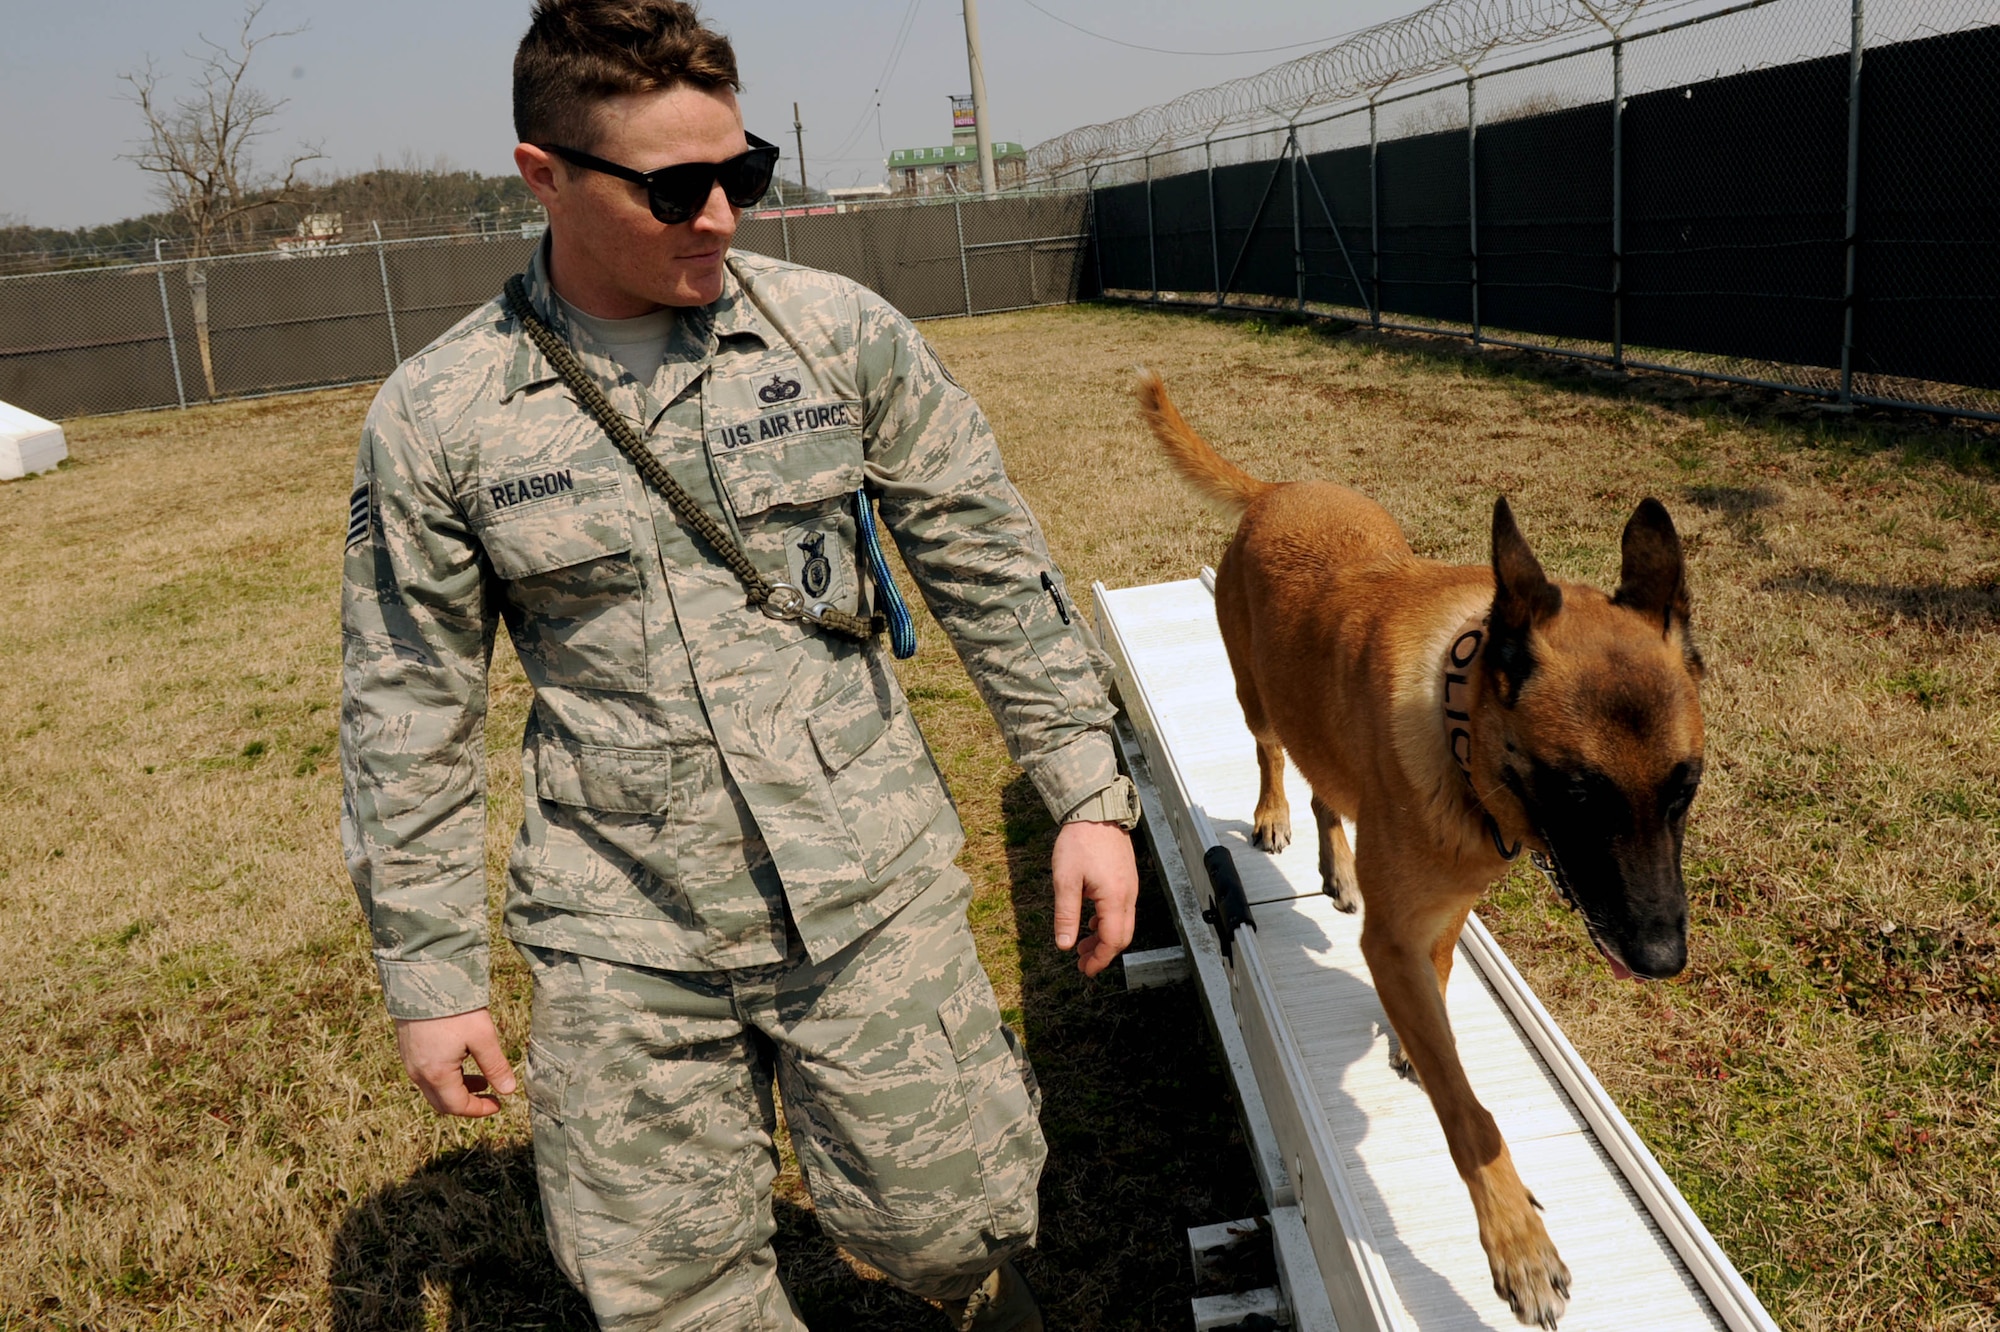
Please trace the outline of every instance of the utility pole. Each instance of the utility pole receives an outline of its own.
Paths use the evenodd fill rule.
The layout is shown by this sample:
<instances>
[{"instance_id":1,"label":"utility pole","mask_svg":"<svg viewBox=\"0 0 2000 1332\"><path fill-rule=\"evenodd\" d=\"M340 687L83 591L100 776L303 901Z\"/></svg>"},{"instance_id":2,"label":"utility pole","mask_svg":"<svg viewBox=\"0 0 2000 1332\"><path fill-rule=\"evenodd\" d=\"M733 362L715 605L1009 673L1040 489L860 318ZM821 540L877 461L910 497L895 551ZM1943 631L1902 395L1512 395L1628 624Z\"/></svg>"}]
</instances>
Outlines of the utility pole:
<instances>
[{"instance_id":1,"label":"utility pole","mask_svg":"<svg viewBox=\"0 0 2000 1332\"><path fill-rule=\"evenodd\" d=\"M795 129L795 135L798 151L801 185L802 199L810 193L806 178L806 167L803 149L802 124L799 112L799 104L795 101L794 105Z\"/></svg>"},{"instance_id":2,"label":"utility pole","mask_svg":"<svg viewBox=\"0 0 2000 1332\"><path fill-rule=\"evenodd\" d=\"M998 191L989 127L987 103L978 29L976 0L962 0L975 124L975 138L982 194L990 198Z\"/></svg>"}]
</instances>

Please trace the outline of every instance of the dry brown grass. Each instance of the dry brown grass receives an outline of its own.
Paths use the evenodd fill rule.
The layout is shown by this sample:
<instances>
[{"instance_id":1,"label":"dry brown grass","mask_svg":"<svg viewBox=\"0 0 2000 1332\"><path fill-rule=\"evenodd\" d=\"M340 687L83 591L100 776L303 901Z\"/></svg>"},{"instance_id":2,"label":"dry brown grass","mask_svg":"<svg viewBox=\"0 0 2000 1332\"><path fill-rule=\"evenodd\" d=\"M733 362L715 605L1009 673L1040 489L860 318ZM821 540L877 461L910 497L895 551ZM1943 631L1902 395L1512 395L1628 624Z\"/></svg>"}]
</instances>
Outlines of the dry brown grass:
<instances>
[{"instance_id":1,"label":"dry brown grass","mask_svg":"<svg viewBox=\"0 0 2000 1332\"><path fill-rule=\"evenodd\" d=\"M1135 363L1161 370L1197 426L1258 475L1347 479L1385 502L1424 553L1477 560L1493 493L1505 491L1552 572L1603 583L1614 575L1617 526L1642 494L1665 498L1687 537L1709 675L1710 777L1692 825L1695 962L1678 984L1618 988L1594 965L1574 923L1522 876L1504 886L1487 917L1784 1326L1988 1327L2000 1292L1999 1121L1988 1109L2000 1047L2000 722L1995 722L2000 514L1993 445L1977 436L1775 414L1754 402L1665 386L1634 392L1418 341L1379 342L1102 308L935 324L930 336L988 411L1076 589L1185 576L1220 550L1226 531L1188 498L1143 440L1125 392ZM478 1126L432 1119L397 1069L336 845L337 551L362 392L75 423L71 466L0 490L0 901L10 927L0 937L0 1327L582 1327L584 1314L541 1253L520 1107ZM961 801L984 955L1042 1070L1054 1146L1036 1274L1065 1328L1174 1328L1185 1319L1178 1227L1245 1214L1253 1200L1212 1066L1158 1057L1189 1048L1199 1023L1186 990L1130 995L1079 981L1045 943L1047 824L934 629L905 680ZM780 1209L787 1276L818 1325L922 1328L934 1313L850 1273L815 1231L793 1178ZM503 653L489 738L497 754L517 745L527 690ZM494 870L520 808L515 768L491 764ZM519 1049L526 980L504 948L496 985L502 1027Z\"/></svg>"}]
</instances>

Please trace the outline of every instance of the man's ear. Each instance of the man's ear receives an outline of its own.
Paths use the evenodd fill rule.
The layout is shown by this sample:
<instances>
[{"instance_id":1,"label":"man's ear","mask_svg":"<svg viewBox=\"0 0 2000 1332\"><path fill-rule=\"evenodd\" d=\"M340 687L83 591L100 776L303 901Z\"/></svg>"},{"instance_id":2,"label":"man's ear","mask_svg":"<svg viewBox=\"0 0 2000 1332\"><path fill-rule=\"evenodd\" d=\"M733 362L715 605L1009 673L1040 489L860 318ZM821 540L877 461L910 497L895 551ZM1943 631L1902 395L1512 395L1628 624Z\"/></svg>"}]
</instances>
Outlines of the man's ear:
<instances>
[{"instance_id":1,"label":"man's ear","mask_svg":"<svg viewBox=\"0 0 2000 1332\"><path fill-rule=\"evenodd\" d=\"M1529 641L1534 626L1552 619L1562 608L1562 591L1550 582L1522 535L1504 496L1497 499L1493 512L1491 558L1496 591L1489 616L1489 635L1483 659L1498 681L1504 705L1512 706L1535 666Z\"/></svg>"},{"instance_id":2,"label":"man's ear","mask_svg":"<svg viewBox=\"0 0 2000 1332\"><path fill-rule=\"evenodd\" d=\"M1621 580L1612 602L1627 607L1659 623L1663 633L1671 630L1676 620L1685 627L1690 611L1682 547L1668 510L1654 497L1642 499L1623 531Z\"/></svg>"}]
</instances>

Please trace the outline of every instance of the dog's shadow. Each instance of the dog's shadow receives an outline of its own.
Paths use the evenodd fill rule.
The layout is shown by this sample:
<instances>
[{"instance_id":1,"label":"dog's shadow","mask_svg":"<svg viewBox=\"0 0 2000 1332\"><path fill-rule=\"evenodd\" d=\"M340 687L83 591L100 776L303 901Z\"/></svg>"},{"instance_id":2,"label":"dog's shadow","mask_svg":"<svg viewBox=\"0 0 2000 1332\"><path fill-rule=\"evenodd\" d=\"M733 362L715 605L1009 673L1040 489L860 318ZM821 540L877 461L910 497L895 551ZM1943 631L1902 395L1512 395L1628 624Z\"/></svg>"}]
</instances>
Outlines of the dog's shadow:
<instances>
[{"instance_id":1,"label":"dog's shadow","mask_svg":"<svg viewBox=\"0 0 2000 1332\"><path fill-rule=\"evenodd\" d=\"M1366 1169L1357 1148L1365 1143L1374 1124L1368 1111L1346 1090L1347 1070L1370 1060L1387 1070L1397 1041L1372 984L1343 965L1318 965L1310 982L1312 1011L1340 1015L1337 1022L1315 1023L1311 1030L1297 1033L1302 1046L1309 1045L1308 1063L1317 1097L1340 1148L1342 1168L1406 1308L1423 1313L1423 1321L1478 1326L1495 1311L1474 1309L1445 1276L1421 1260L1392 1224L1387 1194L1400 1184L1392 1172L1380 1177ZM1278 889L1279 870L1271 855L1253 847L1251 822L1208 817L1220 843L1228 848L1251 900L1252 929L1262 912L1266 923L1256 945L1269 973L1298 973L1301 954L1352 956L1354 966L1366 970L1357 955L1361 913L1336 915L1333 929L1352 931L1345 939L1333 940L1315 918L1269 899ZM1396 1099L1397 1114L1436 1115L1420 1087L1392 1073L1403 1095ZM1312 828L1307 827L1305 854L1316 860ZM1460 1274L1475 1284L1486 1275L1483 1268ZM1198 881L1197 896L1206 899L1208 888ZM1300 854L1296 839L1287 854ZM1469 1216L1470 1198L1461 1200Z\"/></svg>"}]
</instances>

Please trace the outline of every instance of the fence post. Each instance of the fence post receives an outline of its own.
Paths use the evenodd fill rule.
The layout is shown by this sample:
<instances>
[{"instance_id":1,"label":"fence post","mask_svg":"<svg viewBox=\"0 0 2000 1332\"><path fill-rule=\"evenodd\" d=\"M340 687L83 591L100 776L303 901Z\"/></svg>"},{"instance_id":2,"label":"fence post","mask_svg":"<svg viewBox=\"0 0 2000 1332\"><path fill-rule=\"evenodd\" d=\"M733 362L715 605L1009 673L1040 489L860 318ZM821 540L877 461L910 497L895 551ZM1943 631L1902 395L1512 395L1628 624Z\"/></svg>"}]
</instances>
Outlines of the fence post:
<instances>
[{"instance_id":1,"label":"fence post","mask_svg":"<svg viewBox=\"0 0 2000 1332\"><path fill-rule=\"evenodd\" d=\"M1305 262L1302 240L1302 227L1299 188L1299 164L1300 152L1296 137L1296 126L1288 127L1286 151L1291 158L1291 203L1296 295L1297 307L1300 313L1305 312L1306 302L1304 290Z\"/></svg>"},{"instance_id":2,"label":"fence post","mask_svg":"<svg viewBox=\"0 0 2000 1332\"><path fill-rule=\"evenodd\" d=\"M165 279L161 240L156 237L155 246L156 273L179 408L184 411L187 406L184 384Z\"/></svg>"},{"instance_id":3,"label":"fence post","mask_svg":"<svg viewBox=\"0 0 2000 1332\"><path fill-rule=\"evenodd\" d=\"M1864 0L1852 0L1848 97L1847 170L1845 217L1845 277L1844 281L1840 405L1852 406L1852 388L1858 236L1857 230L1860 110L1860 86L1864 43Z\"/></svg>"},{"instance_id":4,"label":"fence post","mask_svg":"<svg viewBox=\"0 0 2000 1332\"><path fill-rule=\"evenodd\" d=\"M1625 370L1623 323L1623 264L1622 115L1624 107L1623 84L1624 41L1615 37L1612 44L1612 169L1611 190L1612 366L1620 374Z\"/></svg>"},{"instance_id":5,"label":"fence post","mask_svg":"<svg viewBox=\"0 0 2000 1332\"><path fill-rule=\"evenodd\" d=\"M1211 242L1212 264L1216 289L1216 305L1219 309L1223 305L1222 280L1219 256L1219 233L1213 172L1212 139L1205 138L1204 144Z\"/></svg>"},{"instance_id":6,"label":"fence post","mask_svg":"<svg viewBox=\"0 0 2000 1332\"><path fill-rule=\"evenodd\" d=\"M378 222L371 220L376 242L378 261L385 311L394 364L400 365L402 360L397 326L386 265L385 249Z\"/></svg>"},{"instance_id":7,"label":"fence post","mask_svg":"<svg viewBox=\"0 0 2000 1332\"><path fill-rule=\"evenodd\" d=\"M1089 192L1091 204L1092 251L1096 273L1098 294L1101 300L1105 292L1103 272L1103 261L1104 235L1101 223L1101 209L1095 183L1098 166L1092 165L1086 176L1086 188Z\"/></svg>"},{"instance_id":8,"label":"fence post","mask_svg":"<svg viewBox=\"0 0 2000 1332\"><path fill-rule=\"evenodd\" d=\"M1379 232L1378 109L1372 98L1369 105L1369 175L1370 197L1371 263L1371 285L1373 289L1371 324L1379 331L1382 311Z\"/></svg>"},{"instance_id":9,"label":"fence post","mask_svg":"<svg viewBox=\"0 0 2000 1332\"><path fill-rule=\"evenodd\" d=\"M1476 152L1478 113L1476 90L1476 75L1468 69L1467 88L1468 128L1466 143L1467 159L1470 300L1471 334L1474 345L1479 345L1482 340L1480 301Z\"/></svg>"},{"instance_id":10,"label":"fence post","mask_svg":"<svg viewBox=\"0 0 2000 1332\"><path fill-rule=\"evenodd\" d=\"M788 213L783 196L783 181L774 181L777 190L780 214L781 236L783 255L786 262L792 262L792 256L789 236Z\"/></svg>"},{"instance_id":11,"label":"fence post","mask_svg":"<svg viewBox=\"0 0 2000 1332\"><path fill-rule=\"evenodd\" d=\"M954 215L961 268L964 297L964 313L968 316L972 315L973 309L969 270L969 259L965 244L962 216L962 207L960 197L954 193L953 200Z\"/></svg>"},{"instance_id":12,"label":"fence post","mask_svg":"<svg viewBox=\"0 0 2000 1332\"><path fill-rule=\"evenodd\" d=\"M1148 233L1149 275L1151 286L1151 303L1158 304L1160 295L1157 274L1157 264L1151 154L1147 153L1144 158Z\"/></svg>"}]
</instances>

